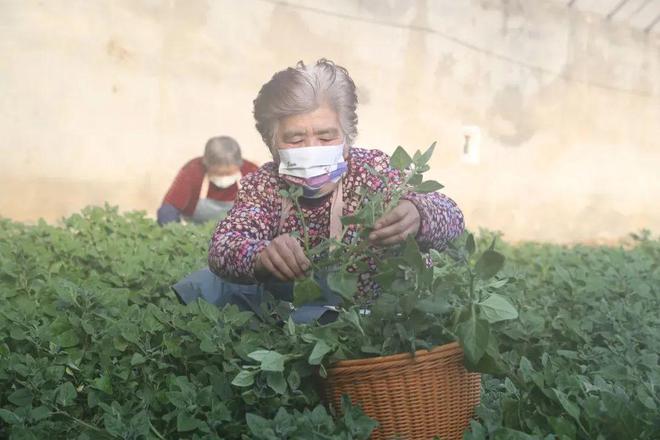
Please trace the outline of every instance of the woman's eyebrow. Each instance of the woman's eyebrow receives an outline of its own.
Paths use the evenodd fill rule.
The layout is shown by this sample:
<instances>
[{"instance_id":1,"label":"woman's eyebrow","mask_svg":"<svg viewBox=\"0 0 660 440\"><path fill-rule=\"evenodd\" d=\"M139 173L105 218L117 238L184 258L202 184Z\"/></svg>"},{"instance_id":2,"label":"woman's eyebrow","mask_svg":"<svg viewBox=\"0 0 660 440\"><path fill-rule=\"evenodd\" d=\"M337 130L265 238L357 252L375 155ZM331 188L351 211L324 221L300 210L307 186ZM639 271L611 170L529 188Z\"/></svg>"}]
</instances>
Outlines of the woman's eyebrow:
<instances>
[{"instance_id":1,"label":"woman's eyebrow","mask_svg":"<svg viewBox=\"0 0 660 440\"><path fill-rule=\"evenodd\" d=\"M334 136L338 134L339 130L337 128L331 127L333 128L324 128L313 131L315 135L329 135L327 134Z\"/></svg>"},{"instance_id":2,"label":"woman's eyebrow","mask_svg":"<svg viewBox=\"0 0 660 440\"><path fill-rule=\"evenodd\" d=\"M285 131L283 134L283 139L288 139L299 136L303 136L306 134L305 131L295 130L297 131Z\"/></svg>"}]
</instances>

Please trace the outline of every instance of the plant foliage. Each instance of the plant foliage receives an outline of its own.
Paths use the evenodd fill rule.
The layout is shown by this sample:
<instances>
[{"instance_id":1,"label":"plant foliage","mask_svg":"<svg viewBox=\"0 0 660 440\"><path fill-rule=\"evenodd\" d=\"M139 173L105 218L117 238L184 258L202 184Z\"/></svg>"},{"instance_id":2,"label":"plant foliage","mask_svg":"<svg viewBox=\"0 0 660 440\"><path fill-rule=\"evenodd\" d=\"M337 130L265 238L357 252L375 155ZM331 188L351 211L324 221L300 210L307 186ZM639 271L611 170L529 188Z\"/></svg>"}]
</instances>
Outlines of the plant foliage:
<instances>
[{"instance_id":1,"label":"plant foliage","mask_svg":"<svg viewBox=\"0 0 660 440\"><path fill-rule=\"evenodd\" d=\"M54 226L42 222L32 225L0 220L0 438L19 439L251 439L366 439L377 424L345 398L342 415L329 413L320 403L319 382L329 364L337 360L413 351L456 340L463 345L467 368L484 372L482 404L464 439L656 439L660 430L660 360L660 242L646 233L635 235L627 247L569 247L544 244L507 245L490 233L466 234L442 252L422 253L413 239L393 249L373 249L354 243L329 242L308 252L318 255L313 270L326 274L328 285L345 299L336 322L326 325L297 325L288 316L289 309L271 297L259 317L231 306L220 309L202 301L186 306L178 304L168 286L205 264L211 225L158 227L141 213L120 214L108 206L85 209ZM406 180L389 201L365 192L362 208L343 223L359 223L361 234L368 234L375 220L409 190L433 190L440 185L422 181L432 149L411 156L401 148L392 156L392 164L406 172ZM357 275L369 255L378 261L377 277L382 289L377 297L356 298ZM319 293L302 283L303 302Z\"/></svg>"}]
</instances>

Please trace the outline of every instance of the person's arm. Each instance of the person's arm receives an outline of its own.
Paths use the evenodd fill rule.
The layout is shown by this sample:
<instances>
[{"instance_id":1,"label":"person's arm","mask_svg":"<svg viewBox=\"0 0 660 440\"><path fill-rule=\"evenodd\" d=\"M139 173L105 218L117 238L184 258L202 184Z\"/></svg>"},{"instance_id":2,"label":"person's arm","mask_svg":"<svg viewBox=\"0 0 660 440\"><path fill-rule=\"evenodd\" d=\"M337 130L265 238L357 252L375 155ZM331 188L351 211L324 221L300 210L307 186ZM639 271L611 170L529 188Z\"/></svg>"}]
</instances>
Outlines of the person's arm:
<instances>
[{"instance_id":1,"label":"person's arm","mask_svg":"<svg viewBox=\"0 0 660 440\"><path fill-rule=\"evenodd\" d=\"M433 192L424 194L416 193L411 193L404 197L404 200L408 200L414 204L420 216L420 225L416 235L416 239L421 249L426 250L431 249L442 250L452 240L459 236L464 230L464 219L462 211L452 199L440 193Z\"/></svg>"},{"instance_id":2,"label":"person's arm","mask_svg":"<svg viewBox=\"0 0 660 440\"><path fill-rule=\"evenodd\" d=\"M380 219L376 224L376 228L370 239L376 243L385 244L392 244L403 241L409 234L414 233L421 250L436 249L443 249L447 243L461 234L464 229L464 219L461 211L453 200L441 193L416 193L412 192L403 196L400 204ZM381 152L373 151L373 168L382 172L388 177L389 185L381 185L380 189L387 192L389 188L400 184L402 180L402 172L389 166L389 157Z\"/></svg>"},{"instance_id":3,"label":"person's arm","mask_svg":"<svg viewBox=\"0 0 660 440\"><path fill-rule=\"evenodd\" d=\"M279 188L273 178L267 171L262 169L243 178L241 187L238 193L232 209L227 217L218 223L210 244L208 256L209 267L216 275L231 281L245 283L255 283L255 266L257 255L270 244L279 226L279 211L281 202L278 192Z\"/></svg>"},{"instance_id":4,"label":"person's arm","mask_svg":"<svg viewBox=\"0 0 660 440\"><path fill-rule=\"evenodd\" d=\"M180 222L181 218L181 213L179 209L172 205L167 203L163 203L157 212L157 221L160 226L173 222Z\"/></svg>"},{"instance_id":5,"label":"person's arm","mask_svg":"<svg viewBox=\"0 0 660 440\"><path fill-rule=\"evenodd\" d=\"M193 204L196 203L199 197L195 190L200 181L196 171L191 167L190 163L180 169L175 179L168 190L158 211L158 223L162 224L173 221L180 221L181 215L191 215L190 210ZM161 214L163 217L164 222L161 222Z\"/></svg>"}]
</instances>

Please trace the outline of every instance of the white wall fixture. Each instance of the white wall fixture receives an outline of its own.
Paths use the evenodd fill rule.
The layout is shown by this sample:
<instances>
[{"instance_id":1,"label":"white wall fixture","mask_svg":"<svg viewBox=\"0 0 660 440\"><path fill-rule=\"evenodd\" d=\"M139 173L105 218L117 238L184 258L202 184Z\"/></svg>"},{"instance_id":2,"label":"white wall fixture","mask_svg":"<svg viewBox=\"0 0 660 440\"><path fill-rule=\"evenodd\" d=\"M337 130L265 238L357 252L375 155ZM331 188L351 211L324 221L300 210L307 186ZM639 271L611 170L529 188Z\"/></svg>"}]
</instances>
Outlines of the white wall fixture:
<instances>
[{"instance_id":1,"label":"white wall fixture","mask_svg":"<svg viewBox=\"0 0 660 440\"><path fill-rule=\"evenodd\" d=\"M462 159L465 163L478 164L480 159L481 129L475 125L464 125L462 131L463 136L462 155Z\"/></svg>"}]
</instances>

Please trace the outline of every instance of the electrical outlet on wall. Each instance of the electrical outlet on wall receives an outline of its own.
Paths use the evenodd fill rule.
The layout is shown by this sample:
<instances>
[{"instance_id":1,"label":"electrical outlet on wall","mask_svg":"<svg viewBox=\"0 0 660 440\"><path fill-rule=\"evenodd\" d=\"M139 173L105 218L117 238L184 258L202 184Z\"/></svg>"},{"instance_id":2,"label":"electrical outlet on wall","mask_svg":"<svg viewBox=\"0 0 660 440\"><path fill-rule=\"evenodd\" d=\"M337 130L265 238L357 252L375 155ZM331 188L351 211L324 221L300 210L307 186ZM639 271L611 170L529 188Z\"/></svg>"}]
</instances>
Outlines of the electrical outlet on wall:
<instances>
[{"instance_id":1,"label":"electrical outlet on wall","mask_svg":"<svg viewBox=\"0 0 660 440\"><path fill-rule=\"evenodd\" d=\"M467 163L474 164L478 164L480 160L481 129L475 125L464 125L462 130L463 136L462 160Z\"/></svg>"}]
</instances>

